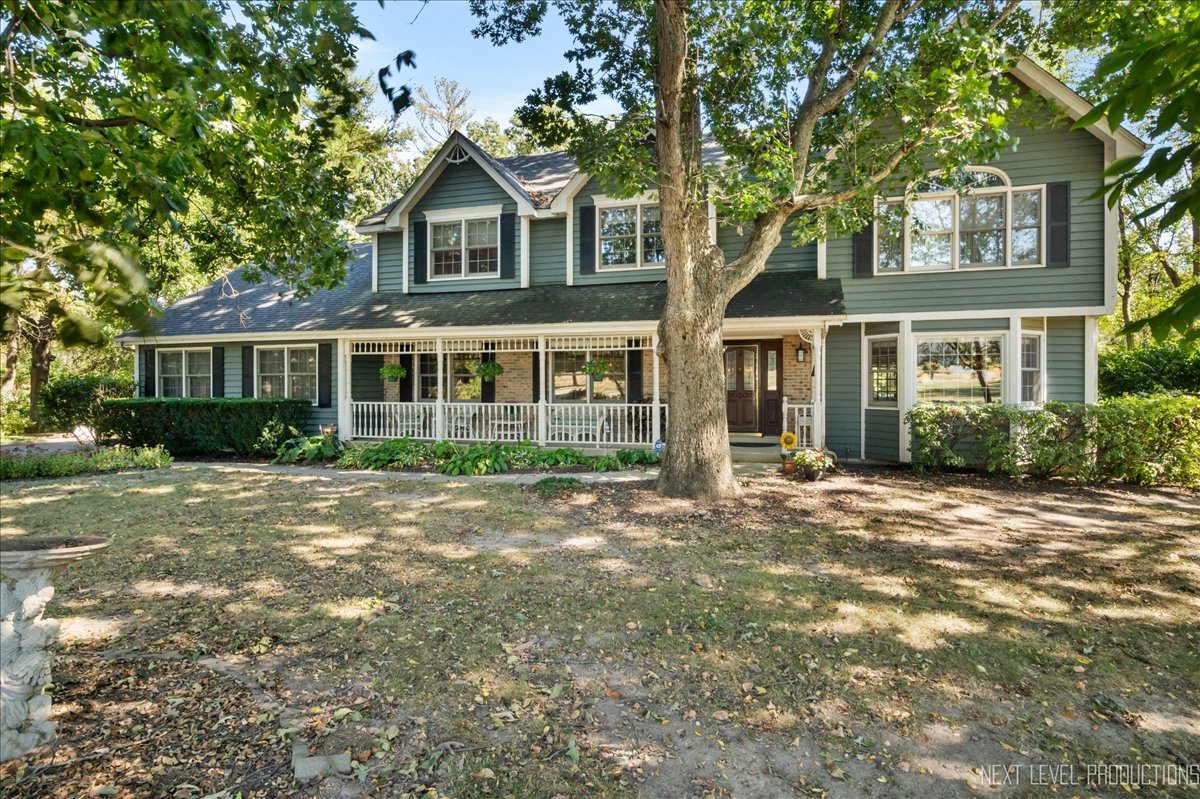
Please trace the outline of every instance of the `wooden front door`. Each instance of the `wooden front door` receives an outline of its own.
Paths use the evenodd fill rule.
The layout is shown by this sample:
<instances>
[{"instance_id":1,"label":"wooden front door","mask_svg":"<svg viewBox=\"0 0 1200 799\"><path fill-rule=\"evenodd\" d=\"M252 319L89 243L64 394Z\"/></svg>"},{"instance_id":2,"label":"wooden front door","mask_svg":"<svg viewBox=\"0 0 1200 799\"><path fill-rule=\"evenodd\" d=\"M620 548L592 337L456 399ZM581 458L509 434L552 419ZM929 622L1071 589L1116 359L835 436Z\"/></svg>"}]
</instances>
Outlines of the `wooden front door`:
<instances>
[{"instance_id":1,"label":"wooden front door","mask_svg":"<svg viewBox=\"0 0 1200 799\"><path fill-rule=\"evenodd\" d=\"M758 430L759 345L732 345L725 348L724 364L727 400L727 418L730 431L753 432Z\"/></svg>"}]
</instances>

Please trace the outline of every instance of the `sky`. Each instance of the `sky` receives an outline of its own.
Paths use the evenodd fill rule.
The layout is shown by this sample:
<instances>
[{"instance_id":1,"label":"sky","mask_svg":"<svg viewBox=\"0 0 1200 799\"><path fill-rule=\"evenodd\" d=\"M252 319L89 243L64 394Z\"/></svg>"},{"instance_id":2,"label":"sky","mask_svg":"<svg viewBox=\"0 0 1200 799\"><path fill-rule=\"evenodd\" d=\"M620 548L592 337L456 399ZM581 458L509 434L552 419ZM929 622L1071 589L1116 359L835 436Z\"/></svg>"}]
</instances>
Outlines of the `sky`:
<instances>
[{"instance_id":1,"label":"sky","mask_svg":"<svg viewBox=\"0 0 1200 799\"><path fill-rule=\"evenodd\" d=\"M496 47L485 39L476 39L470 33L475 24L467 3L456 0L433 0L424 6L415 0L387 0L381 7L377 0L358 0L355 5L361 24L375 35L375 40L361 40L359 54L359 73L374 78L379 69L392 63L398 53L410 49L415 52L416 71L403 70L400 83L414 87L421 85L431 88L435 77L445 77L456 81L471 92L469 104L478 119L493 117L505 124L531 90L541 86L544 79L567 68L568 63L562 54L573 44L558 16L549 15L541 36L521 43ZM392 109L381 92L377 97L375 107L380 114L390 114Z\"/></svg>"}]
</instances>

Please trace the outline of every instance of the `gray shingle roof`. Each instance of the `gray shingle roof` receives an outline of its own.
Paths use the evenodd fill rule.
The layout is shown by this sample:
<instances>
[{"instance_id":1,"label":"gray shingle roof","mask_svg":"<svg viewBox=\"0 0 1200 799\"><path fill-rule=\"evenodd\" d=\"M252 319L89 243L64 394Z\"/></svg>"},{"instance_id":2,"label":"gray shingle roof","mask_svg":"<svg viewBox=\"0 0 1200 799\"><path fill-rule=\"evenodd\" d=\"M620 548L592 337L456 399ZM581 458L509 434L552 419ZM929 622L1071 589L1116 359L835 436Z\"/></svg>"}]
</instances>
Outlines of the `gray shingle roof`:
<instances>
[{"instance_id":1,"label":"gray shingle roof","mask_svg":"<svg viewBox=\"0 0 1200 799\"><path fill-rule=\"evenodd\" d=\"M288 334L400 328L415 330L424 328L655 321L661 316L666 296L666 282L581 286L549 285L518 289L433 293L371 292L370 245L360 245L346 282L339 289L318 291L305 299L294 299L284 285L270 282L248 284L237 271L188 296L167 309L151 335L161 337L275 333ZM770 272L760 275L729 304L727 318L834 316L845 314L840 280L820 280L790 272ZM135 338L137 334L125 333L122 338Z\"/></svg>"}]
</instances>

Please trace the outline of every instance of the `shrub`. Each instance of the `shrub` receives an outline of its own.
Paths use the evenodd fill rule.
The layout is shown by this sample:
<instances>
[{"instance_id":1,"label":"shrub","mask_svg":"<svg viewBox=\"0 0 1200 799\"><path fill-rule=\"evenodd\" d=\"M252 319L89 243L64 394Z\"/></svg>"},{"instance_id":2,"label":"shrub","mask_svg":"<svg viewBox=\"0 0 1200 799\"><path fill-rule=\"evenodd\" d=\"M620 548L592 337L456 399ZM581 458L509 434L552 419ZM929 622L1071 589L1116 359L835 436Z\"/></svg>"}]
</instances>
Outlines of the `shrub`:
<instances>
[{"instance_id":1,"label":"shrub","mask_svg":"<svg viewBox=\"0 0 1200 799\"><path fill-rule=\"evenodd\" d=\"M272 463L288 463L322 461L329 460L340 456L345 448L340 439L334 434L328 434L313 436L304 436L298 435L298 431L292 429L293 437L283 442L278 448Z\"/></svg>"},{"instance_id":2,"label":"shrub","mask_svg":"<svg viewBox=\"0 0 1200 799\"><path fill-rule=\"evenodd\" d=\"M0 408L0 439L7 439L14 438L24 435L32 423L29 414L30 408L28 398L20 397L4 402Z\"/></svg>"},{"instance_id":3,"label":"shrub","mask_svg":"<svg viewBox=\"0 0 1200 799\"><path fill-rule=\"evenodd\" d=\"M163 446L174 455L225 454L273 456L289 435L290 428L303 429L311 410L311 402L301 399L270 399L135 398L103 401L98 418L98 435L112 437L128 446Z\"/></svg>"},{"instance_id":4,"label":"shrub","mask_svg":"<svg viewBox=\"0 0 1200 799\"><path fill-rule=\"evenodd\" d=\"M530 490L538 494L544 499L550 499L564 492L583 485L577 478L553 476L541 479L530 486Z\"/></svg>"},{"instance_id":5,"label":"shrub","mask_svg":"<svg viewBox=\"0 0 1200 799\"><path fill-rule=\"evenodd\" d=\"M1131 483L1153 483L1200 484L1200 397L1185 395L1157 395L1148 397L1130 396L1108 399L1094 405L1054 402L1037 409L995 404L925 404L914 407L906 417L911 427L914 467L919 470L935 470L972 465L989 472L1038 476L1067 475L1086 482L1116 479Z\"/></svg>"},{"instance_id":6,"label":"shrub","mask_svg":"<svg viewBox=\"0 0 1200 799\"><path fill-rule=\"evenodd\" d=\"M596 471L620 470L632 466L659 463L659 456L651 451L630 449L599 456L588 456L576 449L566 448L545 449L527 441L513 444L494 442L463 446L448 440L425 444L405 438L353 447L345 451L335 465L340 468L378 469L391 468L412 468L427 465L435 467L441 473L454 476L493 474L516 470L537 470L579 466Z\"/></svg>"},{"instance_id":7,"label":"shrub","mask_svg":"<svg viewBox=\"0 0 1200 799\"><path fill-rule=\"evenodd\" d=\"M142 469L161 468L171 465L172 457L161 447L146 447L134 449L119 446L100 450L7 456L0 458L0 480L8 480L73 476L86 473L111 472L127 469Z\"/></svg>"},{"instance_id":8,"label":"shrub","mask_svg":"<svg viewBox=\"0 0 1200 799\"><path fill-rule=\"evenodd\" d=\"M432 460L432 448L409 438L402 438L347 448L335 464L338 468L374 470L388 468L411 468Z\"/></svg>"},{"instance_id":9,"label":"shrub","mask_svg":"<svg viewBox=\"0 0 1200 799\"><path fill-rule=\"evenodd\" d=\"M470 445L458 451L438 464L438 469L441 473L454 476L465 475L483 475L507 472L509 468L509 448L502 444L490 443Z\"/></svg>"},{"instance_id":10,"label":"shrub","mask_svg":"<svg viewBox=\"0 0 1200 799\"><path fill-rule=\"evenodd\" d=\"M1176 392L1200 393L1200 346L1182 339L1155 344L1148 344L1132 348L1114 347L1104 350L1099 357L1098 384L1102 396L1113 397L1128 394L1142 394Z\"/></svg>"},{"instance_id":11,"label":"shrub","mask_svg":"<svg viewBox=\"0 0 1200 799\"><path fill-rule=\"evenodd\" d=\"M41 389L40 397L45 421L51 428L70 432L80 425L95 431L102 404L105 400L133 396L134 384L132 380L104 375L63 376L53 379Z\"/></svg>"}]
</instances>

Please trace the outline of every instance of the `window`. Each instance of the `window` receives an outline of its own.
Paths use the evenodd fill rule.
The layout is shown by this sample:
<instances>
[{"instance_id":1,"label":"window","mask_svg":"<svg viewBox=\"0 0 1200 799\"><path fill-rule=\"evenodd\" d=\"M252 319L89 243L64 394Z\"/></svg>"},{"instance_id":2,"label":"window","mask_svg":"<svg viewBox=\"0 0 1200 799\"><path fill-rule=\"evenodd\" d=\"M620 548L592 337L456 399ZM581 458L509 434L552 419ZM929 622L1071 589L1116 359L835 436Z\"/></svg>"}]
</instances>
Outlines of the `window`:
<instances>
[{"instance_id":1,"label":"window","mask_svg":"<svg viewBox=\"0 0 1200 799\"><path fill-rule=\"evenodd\" d=\"M1021 377L1020 390L1022 403L1034 404L1043 401L1042 380L1042 343L1044 338L1040 335L1026 334L1021 336Z\"/></svg>"},{"instance_id":2,"label":"window","mask_svg":"<svg viewBox=\"0 0 1200 799\"><path fill-rule=\"evenodd\" d=\"M438 381L437 354L422 353L418 355L418 399L422 401L432 401L437 400L440 394Z\"/></svg>"},{"instance_id":3,"label":"window","mask_svg":"<svg viewBox=\"0 0 1200 799\"><path fill-rule=\"evenodd\" d=\"M455 354L447 357L451 360L450 374L451 378L451 387L450 398L455 401L480 401L482 397L482 380L475 371L481 361L479 355L467 354Z\"/></svg>"},{"instance_id":4,"label":"window","mask_svg":"<svg viewBox=\"0 0 1200 799\"><path fill-rule=\"evenodd\" d=\"M665 257L660 211L658 204L633 204L598 208L599 224L598 244L599 256L597 262L600 269L627 269L664 266Z\"/></svg>"},{"instance_id":5,"label":"window","mask_svg":"<svg viewBox=\"0 0 1200 799\"><path fill-rule=\"evenodd\" d=\"M317 399L317 347L280 347L276 348L259 348L256 352L256 396L262 398L280 398L285 397L306 399L315 404Z\"/></svg>"},{"instance_id":6,"label":"window","mask_svg":"<svg viewBox=\"0 0 1200 799\"><path fill-rule=\"evenodd\" d=\"M1037 265L1042 264L1043 186L1013 188L1004 172L991 168L973 167L960 172L929 178L913 185L916 197L888 199L878 205L876 232L876 272L880 274L924 271Z\"/></svg>"},{"instance_id":7,"label":"window","mask_svg":"<svg viewBox=\"0 0 1200 799\"><path fill-rule=\"evenodd\" d=\"M212 351L208 348L188 350L158 350L158 396L163 397L212 397Z\"/></svg>"},{"instance_id":8,"label":"window","mask_svg":"<svg viewBox=\"0 0 1200 799\"><path fill-rule=\"evenodd\" d=\"M552 358L553 402L625 402L627 373L626 354L623 350L605 351L566 351L554 352ZM607 367L603 377L589 376L584 370L584 364L601 360Z\"/></svg>"},{"instance_id":9,"label":"window","mask_svg":"<svg viewBox=\"0 0 1200 799\"><path fill-rule=\"evenodd\" d=\"M898 396L898 339L894 337L869 339L869 406L896 407Z\"/></svg>"},{"instance_id":10,"label":"window","mask_svg":"<svg viewBox=\"0 0 1200 799\"><path fill-rule=\"evenodd\" d=\"M493 216L431 222L429 228L429 258L431 278L452 278L497 276L499 272L499 213Z\"/></svg>"},{"instance_id":11,"label":"window","mask_svg":"<svg viewBox=\"0 0 1200 799\"><path fill-rule=\"evenodd\" d=\"M1001 336L985 336L918 338L916 342L917 358L917 402L925 402L989 403L1002 401L1001 380Z\"/></svg>"}]
</instances>

